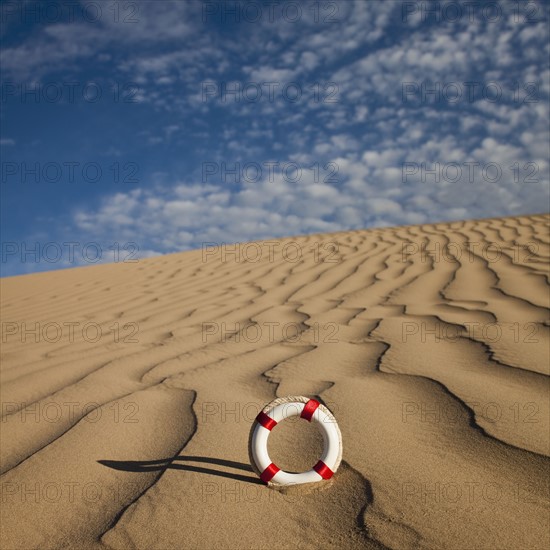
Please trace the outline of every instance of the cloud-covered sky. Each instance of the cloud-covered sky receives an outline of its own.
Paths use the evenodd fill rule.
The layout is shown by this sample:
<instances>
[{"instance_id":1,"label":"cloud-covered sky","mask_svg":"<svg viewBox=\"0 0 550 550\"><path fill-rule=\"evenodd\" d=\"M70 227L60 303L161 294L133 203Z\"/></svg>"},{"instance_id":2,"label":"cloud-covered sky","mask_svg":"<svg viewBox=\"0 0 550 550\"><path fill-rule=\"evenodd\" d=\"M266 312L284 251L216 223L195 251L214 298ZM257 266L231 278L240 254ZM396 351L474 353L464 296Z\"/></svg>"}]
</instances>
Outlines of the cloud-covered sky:
<instances>
[{"instance_id":1,"label":"cloud-covered sky","mask_svg":"<svg viewBox=\"0 0 550 550\"><path fill-rule=\"evenodd\" d=\"M204 242L232 242L349 229L544 212L549 210L549 101L550 91L549 2L486 1L452 2L364 0L277 2L157 1L3 2L1 35L2 275L10 275L90 263L116 260L200 248Z\"/></svg>"}]
</instances>

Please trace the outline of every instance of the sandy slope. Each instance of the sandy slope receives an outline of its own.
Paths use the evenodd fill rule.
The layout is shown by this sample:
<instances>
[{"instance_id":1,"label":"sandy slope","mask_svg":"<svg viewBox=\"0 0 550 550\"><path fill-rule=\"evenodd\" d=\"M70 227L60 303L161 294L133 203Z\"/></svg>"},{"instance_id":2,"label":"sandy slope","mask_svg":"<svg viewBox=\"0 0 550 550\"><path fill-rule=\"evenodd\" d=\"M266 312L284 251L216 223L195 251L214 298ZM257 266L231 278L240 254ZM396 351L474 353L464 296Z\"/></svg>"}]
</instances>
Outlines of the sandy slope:
<instances>
[{"instance_id":1,"label":"sandy slope","mask_svg":"<svg viewBox=\"0 0 550 550\"><path fill-rule=\"evenodd\" d=\"M139 261L2 279L1 548L329 548L549 548L549 343L548 305L549 216L540 215L310 236L238 247L239 262L228 250L196 251ZM273 398L292 394L318 397L334 411L343 434L344 460L335 478L322 486L280 493L260 485L247 463L247 439L251 421L262 406ZM309 468L319 455L319 435L312 424L286 422L273 431L269 451L279 466L298 471Z\"/></svg>"}]
</instances>

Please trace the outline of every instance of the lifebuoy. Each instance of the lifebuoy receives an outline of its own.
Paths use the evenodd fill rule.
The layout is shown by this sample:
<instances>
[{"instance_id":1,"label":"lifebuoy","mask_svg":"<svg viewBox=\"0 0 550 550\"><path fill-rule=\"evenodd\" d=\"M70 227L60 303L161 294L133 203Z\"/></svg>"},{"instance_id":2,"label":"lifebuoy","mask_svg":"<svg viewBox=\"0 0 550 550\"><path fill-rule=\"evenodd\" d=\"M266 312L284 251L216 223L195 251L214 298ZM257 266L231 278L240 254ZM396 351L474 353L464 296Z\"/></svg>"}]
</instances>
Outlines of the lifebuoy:
<instances>
[{"instance_id":1,"label":"lifebuoy","mask_svg":"<svg viewBox=\"0 0 550 550\"><path fill-rule=\"evenodd\" d=\"M279 398L268 404L257 416L251 428L249 443L249 453L253 469L259 475L261 480L270 485L293 485L318 482L324 480L330 479L337 470L342 459L342 446L341 433L335 418L327 408L316 400L300 396L294 397ZM311 422L313 419L321 429L324 442L324 450L320 460L315 464L311 470L301 473L290 473L282 470L272 463L267 451L267 441L271 431L283 419L298 416Z\"/></svg>"}]
</instances>

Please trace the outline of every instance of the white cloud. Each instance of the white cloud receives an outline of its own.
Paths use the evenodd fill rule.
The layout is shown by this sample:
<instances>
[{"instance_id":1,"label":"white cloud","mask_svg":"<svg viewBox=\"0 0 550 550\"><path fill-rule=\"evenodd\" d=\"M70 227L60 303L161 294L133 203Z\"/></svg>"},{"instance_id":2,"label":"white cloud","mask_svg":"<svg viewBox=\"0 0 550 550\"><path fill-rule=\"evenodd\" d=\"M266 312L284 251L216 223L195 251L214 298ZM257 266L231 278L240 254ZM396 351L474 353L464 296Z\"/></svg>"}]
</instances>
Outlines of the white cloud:
<instances>
[{"instance_id":1,"label":"white cloud","mask_svg":"<svg viewBox=\"0 0 550 550\"><path fill-rule=\"evenodd\" d=\"M103 6L89 14L85 11L90 2L81 0L82 9L74 5L74 23L55 22L38 26L29 39L21 45L1 48L0 57L3 70L12 77L26 78L31 75L35 78L60 68L76 67L77 62L101 55L104 62L106 53L102 50L114 46L118 49L139 45L158 44L190 37L197 34L192 19L193 15L197 16L187 2L153 2L127 3L117 19L107 6ZM82 16L84 12L95 21L91 23L86 21ZM125 10L133 9L136 5L138 9L135 14ZM26 17L22 11L21 17Z\"/></svg>"},{"instance_id":2,"label":"white cloud","mask_svg":"<svg viewBox=\"0 0 550 550\"><path fill-rule=\"evenodd\" d=\"M270 66L265 66L257 68L251 67L244 69L248 74L251 81L255 83L265 83L272 82L279 83L283 86L291 82L296 72L295 70L281 68L277 69Z\"/></svg>"},{"instance_id":3,"label":"white cloud","mask_svg":"<svg viewBox=\"0 0 550 550\"><path fill-rule=\"evenodd\" d=\"M144 250L167 252L197 246L204 240L238 241L303 233L495 215L518 214L538 211L548 198L548 168L550 72L540 53L547 52L548 22L525 26L505 17L490 26L466 21L421 27L419 20L386 32L400 17L401 3L352 0L339 3L334 23L315 23L313 11L304 9L300 23L261 21L229 40L215 30L201 33L200 11L190 9L191 2L140 2L140 23L124 27L105 20L97 25L50 25L21 44L4 48L3 67L12 75L44 74L51 70L76 71L82 63L97 60L141 85L142 108L167 111L169 117L158 117L140 134L156 156L189 135L205 144L202 150L189 152L189 162L204 162L205 158L227 163L269 160L276 153L302 165L303 175L298 182L287 181L279 174L274 181L243 182L239 185L200 184L188 176L181 183L172 165L164 167L152 185L106 197L93 206L82 206L71 219L72 229L91 235L142 241ZM296 106L284 101L202 101L200 83L299 82L306 100ZM478 176L470 183L466 169L457 182L431 176L403 179L403 162L431 166L471 162L500 164L503 173L500 181L492 182ZM484 84L494 80L502 86L503 98L495 103L479 97L470 103L464 95L458 105L421 96L424 82L461 85L471 80ZM314 83L337 83L337 103L316 102L306 97ZM517 184L509 167L516 161L522 167L535 161L539 184ZM513 83L537 82L537 102L515 101ZM418 93L408 101L403 98L403 83L414 83ZM337 182L326 181L328 161L337 164ZM320 179L306 166L319 165ZM12 139L3 139L2 145L14 144Z\"/></svg>"}]
</instances>

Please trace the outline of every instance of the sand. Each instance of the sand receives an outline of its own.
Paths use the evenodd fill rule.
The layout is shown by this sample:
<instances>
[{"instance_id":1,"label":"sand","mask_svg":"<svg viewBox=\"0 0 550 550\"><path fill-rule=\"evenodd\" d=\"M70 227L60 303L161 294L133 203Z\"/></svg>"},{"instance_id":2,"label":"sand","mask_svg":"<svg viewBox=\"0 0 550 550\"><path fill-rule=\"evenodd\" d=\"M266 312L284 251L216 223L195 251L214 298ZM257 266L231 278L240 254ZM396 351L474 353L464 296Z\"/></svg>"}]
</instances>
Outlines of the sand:
<instances>
[{"instance_id":1,"label":"sand","mask_svg":"<svg viewBox=\"0 0 550 550\"><path fill-rule=\"evenodd\" d=\"M549 474L549 215L538 215L324 234L193 251L126 263L85 267L2 279L1 444L1 549L58 548L378 548L529 549L550 547ZM334 411L343 436L343 462L331 481L281 492L262 485L248 463L247 444L250 426L256 414L269 401L288 394L315 397ZM273 461L290 472L309 469L322 453L320 435L313 423L285 420L270 434L269 449Z\"/></svg>"}]
</instances>

